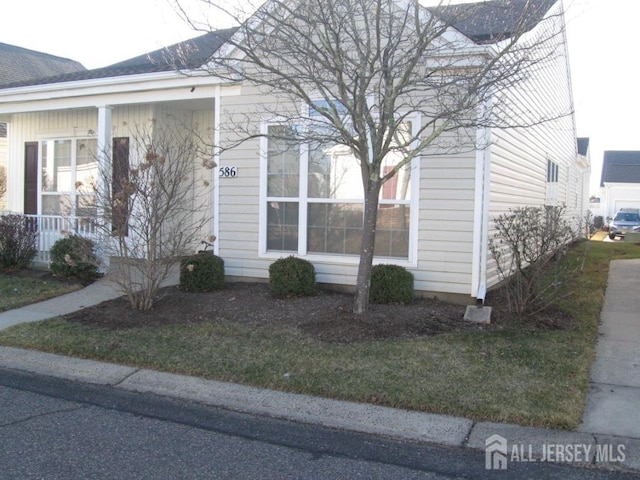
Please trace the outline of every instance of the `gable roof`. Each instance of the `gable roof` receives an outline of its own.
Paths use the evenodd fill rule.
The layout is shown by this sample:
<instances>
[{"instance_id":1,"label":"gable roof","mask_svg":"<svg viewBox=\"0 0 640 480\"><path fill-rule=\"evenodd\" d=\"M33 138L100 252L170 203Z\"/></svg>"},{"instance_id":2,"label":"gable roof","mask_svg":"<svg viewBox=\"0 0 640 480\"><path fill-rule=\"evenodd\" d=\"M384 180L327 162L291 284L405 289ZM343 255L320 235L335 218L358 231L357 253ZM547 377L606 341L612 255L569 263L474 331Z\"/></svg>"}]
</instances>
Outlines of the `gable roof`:
<instances>
[{"instance_id":1,"label":"gable roof","mask_svg":"<svg viewBox=\"0 0 640 480\"><path fill-rule=\"evenodd\" d=\"M584 156L586 156L588 152L590 140L590 138L586 137L579 137L581 138L577 138L577 142L578 154Z\"/></svg>"},{"instance_id":2,"label":"gable roof","mask_svg":"<svg viewBox=\"0 0 640 480\"><path fill-rule=\"evenodd\" d=\"M601 179L601 186L604 186L604 183L640 183L640 151L605 151L604 154Z\"/></svg>"},{"instance_id":3,"label":"gable roof","mask_svg":"<svg viewBox=\"0 0 640 480\"><path fill-rule=\"evenodd\" d=\"M541 21L549 10L559 0L493 0L484 2L442 6L429 9L436 15L469 38L479 44L492 44L511 37L515 31L529 31Z\"/></svg>"},{"instance_id":4,"label":"gable roof","mask_svg":"<svg viewBox=\"0 0 640 480\"><path fill-rule=\"evenodd\" d=\"M3 43L0 43L0 86L20 82L29 81L37 78L82 71L86 71L85 67L77 61L15 46Z\"/></svg>"},{"instance_id":5,"label":"gable roof","mask_svg":"<svg viewBox=\"0 0 640 480\"><path fill-rule=\"evenodd\" d=\"M207 33L192 39L182 42L108 66L91 70L77 71L69 73L24 81L2 86L0 88L39 85L84 80L150 73L171 71L179 69L193 69L204 65L209 59L235 32L238 28L231 28Z\"/></svg>"}]
</instances>

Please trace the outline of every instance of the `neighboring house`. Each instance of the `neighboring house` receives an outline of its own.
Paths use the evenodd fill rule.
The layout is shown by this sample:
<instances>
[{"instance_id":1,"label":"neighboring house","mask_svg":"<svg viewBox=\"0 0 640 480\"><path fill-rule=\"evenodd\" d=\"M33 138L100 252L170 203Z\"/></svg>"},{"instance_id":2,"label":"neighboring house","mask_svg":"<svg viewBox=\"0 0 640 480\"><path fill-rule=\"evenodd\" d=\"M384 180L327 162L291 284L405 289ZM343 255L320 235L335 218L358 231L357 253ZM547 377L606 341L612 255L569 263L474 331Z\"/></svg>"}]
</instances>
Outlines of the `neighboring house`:
<instances>
[{"instance_id":1,"label":"neighboring house","mask_svg":"<svg viewBox=\"0 0 640 480\"><path fill-rule=\"evenodd\" d=\"M227 82L212 76L178 74L173 68L194 68L205 63L212 53L223 46L235 31L231 29L206 34L184 43L100 69L29 82L0 89L0 121L10 122L9 155L11 165L8 209L48 219L73 218L88 192L74 187L88 171L96 173L100 165L79 153L88 149L100 150L129 135L132 125L154 126L149 121L167 114L195 121L215 146L224 142L240 119L251 118L263 132L277 127L254 114L259 106L273 101L253 86ZM490 148L416 158L407 169L382 189L376 262L401 264L413 272L418 293L468 302L470 298L483 300L487 290L499 281L487 248L493 232L492 219L514 207L566 203L572 217L586 214L589 161L583 148L579 155L573 116L569 115L549 125L512 130L482 128L475 134L488 142ZM343 161L348 152L333 149L303 177L305 195L282 199L268 193L267 182L275 176L270 163L276 161L270 141L264 138L243 143L239 148L212 153L219 165L213 173L214 197L210 229L202 236L216 235L215 252L224 259L226 274L232 278L267 279L269 265L278 258L294 254L313 262L320 283L354 286L358 265L357 242L361 205L351 197L352 206L336 225L327 211L343 203L339 190L356 188L349 179L354 168ZM548 114L571 110L572 100L564 32L555 37L561 53L545 71L535 91L523 90L516 93L522 100ZM471 43L489 43L512 26L508 8L503 18L496 18L484 30L474 21L455 26ZM555 15L562 9L561 2L539 0ZM294 177L280 169L275 183ZM179 51L188 53L176 64L170 60ZM304 157L293 151L293 164L302 164Z\"/></svg>"},{"instance_id":2,"label":"neighboring house","mask_svg":"<svg viewBox=\"0 0 640 480\"><path fill-rule=\"evenodd\" d=\"M605 217L612 217L622 208L640 208L640 151L604 151L601 181L601 208Z\"/></svg>"},{"instance_id":3,"label":"neighboring house","mask_svg":"<svg viewBox=\"0 0 640 480\"><path fill-rule=\"evenodd\" d=\"M80 63L72 60L3 43L0 43L0 89L4 86L18 82L23 82L39 78L86 70ZM0 122L0 167L7 167L7 124ZM0 194L0 212L5 209L5 199Z\"/></svg>"}]
</instances>

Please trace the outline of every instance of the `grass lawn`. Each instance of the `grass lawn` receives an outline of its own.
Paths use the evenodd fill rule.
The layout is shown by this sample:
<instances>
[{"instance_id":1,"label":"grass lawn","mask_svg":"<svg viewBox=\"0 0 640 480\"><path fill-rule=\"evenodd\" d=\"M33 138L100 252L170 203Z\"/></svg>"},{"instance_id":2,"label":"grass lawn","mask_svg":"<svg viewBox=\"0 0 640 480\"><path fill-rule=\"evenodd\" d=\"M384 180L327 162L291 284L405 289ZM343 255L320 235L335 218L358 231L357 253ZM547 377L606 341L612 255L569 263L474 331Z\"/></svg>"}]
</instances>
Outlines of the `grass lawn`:
<instances>
[{"instance_id":1,"label":"grass lawn","mask_svg":"<svg viewBox=\"0 0 640 480\"><path fill-rule=\"evenodd\" d=\"M52 278L44 279L0 274L0 311L5 311L65 294L82 288L80 284L60 282Z\"/></svg>"},{"instance_id":2,"label":"grass lawn","mask_svg":"<svg viewBox=\"0 0 640 480\"><path fill-rule=\"evenodd\" d=\"M477 420L505 422L555 428L574 429L579 425L587 392L590 366L593 360L610 259L640 257L640 246L629 242L594 242L581 243L571 253L576 257L588 250L583 273L575 279L575 294L561 306L574 316L575 327L567 330L539 330L520 323L480 332L453 333L409 339L357 342L346 344L324 343L292 327L252 326L219 320L179 325L109 329L54 319L34 324L18 325L0 333L0 344L47 351L294 392L468 417Z\"/></svg>"}]
</instances>

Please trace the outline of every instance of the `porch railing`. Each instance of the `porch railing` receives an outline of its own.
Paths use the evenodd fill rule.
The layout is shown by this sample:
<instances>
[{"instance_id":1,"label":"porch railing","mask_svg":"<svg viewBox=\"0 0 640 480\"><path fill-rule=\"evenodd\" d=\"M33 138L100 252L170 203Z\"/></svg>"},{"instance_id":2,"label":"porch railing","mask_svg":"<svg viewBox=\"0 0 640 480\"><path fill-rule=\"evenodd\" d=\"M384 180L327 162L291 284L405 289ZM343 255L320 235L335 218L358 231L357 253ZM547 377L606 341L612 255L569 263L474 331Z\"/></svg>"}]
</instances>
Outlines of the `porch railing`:
<instances>
[{"instance_id":1,"label":"porch railing","mask_svg":"<svg viewBox=\"0 0 640 480\"><path fill-rule=\"evenodd\" d=\"M37 253L35 261L48 263L50 260L49 252L54 243L59 239L69 235L78 235L96 241L98 240L98 231L94 222L91 218L85 217L62 216L50 215L25 215L33 229L37 231Z\"/></svg>"}]
</instances>

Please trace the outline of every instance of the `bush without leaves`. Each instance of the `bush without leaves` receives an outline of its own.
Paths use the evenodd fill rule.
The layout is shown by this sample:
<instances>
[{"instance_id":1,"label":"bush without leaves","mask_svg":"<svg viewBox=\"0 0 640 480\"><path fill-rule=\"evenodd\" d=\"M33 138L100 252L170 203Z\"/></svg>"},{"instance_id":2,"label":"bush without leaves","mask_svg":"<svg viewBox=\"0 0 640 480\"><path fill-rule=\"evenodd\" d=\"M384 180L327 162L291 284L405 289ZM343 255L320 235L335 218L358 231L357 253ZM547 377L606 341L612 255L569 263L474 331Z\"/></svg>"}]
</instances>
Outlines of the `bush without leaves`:
<instances>
[{"instance_id":1,"label":"bush without leaves","mask_svg":"<svg viewBox=\"0 0 640 480\"><path fill-rule=\"evenodd\" d=\"M576 229L565 217L565 208L561 206L541 206L514 209L496 218L495 225L497 232L490 242L490 250L495 260L499 275L505 281L510 312L521 315L534 314L550 306L567 293L562 290L569 279L578 272L578 265L560 261L570 244L577 236Z\"/></svg>"},{"instance_id":2,"label":"bush without leaves","mask_svg":"<svg viewBox=\"0 0 640 480\"><path fill-rule=\"evenodd\" d=\"M272 293L276 296L288 297L295 296L306 296L315 294L315 268L310 262L293 256L290 256L285 258L281 258L270 265L269 270L269 281Z\"/></svg>"},{"instance_id":3,"label":"bush without leaves","mask_svg":"<svg viewBox=\"0 0 640 480\"><path fill-rule=\"evenodd\" d=\"M37 231L33 222L23 215L4 215L0 217L0 271L5 272L18 270L28 266L33 260L37 252L36 246L37 236Z\"/></svg>"},{"instance_id":4,"label":"bush without leaves","mask_svg":"<svg viewBox=\"0 0 640 480\"><path fill-rule=\"evenodd\" d=\"M183 290L192 292L213 291L224 287L224 260L218 256L202 253L197 255L189 256L181 261L180 272L180 286Z\"/></svg>"},{"instance_id":5,"label":"bush without leaves","mask_svg":"<svg viewBox=\"0 0 640 480\"><path fill-rule=\"evenodd\" d=\"M405 304L412 302L414 289L413 282L413 275L403 267L397 265L384 264L374 266L372 270L370 299L372 303L387 304Z\"/></svg>"},{"instance_id":6,"label":"bush without leaves","mask_svg":"<svg viewBox=\"0 0 640 480\"><path fill-rule=\"evenodd\" d=\"M57 240L52 247L50 251L50 270L57 275L77 278L85 282L91 281L100 276L98 269L98 260L95 254L95 246L93 241L77 235L71 235L71 236Z\"/></svg>"}]
</instances>

